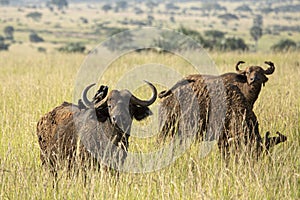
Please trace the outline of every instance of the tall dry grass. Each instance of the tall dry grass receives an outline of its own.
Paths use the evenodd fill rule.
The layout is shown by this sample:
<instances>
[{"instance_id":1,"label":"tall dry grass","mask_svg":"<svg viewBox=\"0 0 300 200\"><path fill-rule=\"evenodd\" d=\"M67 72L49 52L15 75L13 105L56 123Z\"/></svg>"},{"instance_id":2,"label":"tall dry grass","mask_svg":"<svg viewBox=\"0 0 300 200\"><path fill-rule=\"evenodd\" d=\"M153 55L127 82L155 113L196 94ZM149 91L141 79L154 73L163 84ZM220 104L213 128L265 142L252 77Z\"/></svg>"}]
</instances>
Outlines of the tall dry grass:
<instances>
[{"instance_id":1,"label":"tall dry grass","mask_svg":"<svg viewBox=\"0 0 300 200\"><path fill-rule=\"evenodd\" d=\"M211 57L216 63L221 72L234 71L234 65L239 60L244 60L250 64L261 64L266 60L272 60L276 65L276 70L262 91L254 109L258 116L261 133L269 130L274 134L277 130L288 136L288 141L275 147L269 156L264 156L257 162L247 160L237 163L232 160L226 168L216 148L207 156L202 159L199 155L200 144L195 144L171 165L166 168L150 173L139 174L127 173L122 173L117 177L110 173L88 171L85 184L82 174L67 177L65 170L61 170L58 175L58 180L55 184L53 177L40 163L38 141L35 133L36 123L41 116L64 101L72 101L74 84L80 65L84 59L83 55L42 54L36 53L27 55L10 52L0 52L0 92L2 96L0 100L0 143L0 199L7 199L300 199L300 112L299 53L273 54L263 54L211 53ZM155 55L141 56L134 54L115 62L116 66L125 68L140 63L150 63ZM137 138L130 138L130 146L133 150L148 149L143 145L151 145L145 140ZM160 54L156 59L170 66L183 65L182 61L171 58ZM118 70L112 70L111 75L113 77Z\"/></svg>"}]
</instances>

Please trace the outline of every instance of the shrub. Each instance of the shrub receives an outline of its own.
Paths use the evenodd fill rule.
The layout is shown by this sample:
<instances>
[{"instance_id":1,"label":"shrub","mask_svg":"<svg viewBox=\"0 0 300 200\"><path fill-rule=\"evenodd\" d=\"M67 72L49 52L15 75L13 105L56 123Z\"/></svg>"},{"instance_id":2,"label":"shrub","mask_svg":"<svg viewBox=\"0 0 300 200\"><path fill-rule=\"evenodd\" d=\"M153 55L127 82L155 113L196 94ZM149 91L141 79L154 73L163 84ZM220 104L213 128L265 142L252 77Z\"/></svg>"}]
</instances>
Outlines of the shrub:
<instances>
[{"instance_id":1,"label":"shrub","mask_svg":"<svg viewBox=\"0 0 300 200\"><path fill-rule=\"evenodd\" d=\"M208 30L204 32L205 36L209 37L213 39L215 41L219 39L223 39L225 35L225 32L220 31L216 30Z\"/></svg>"},{"instance_id":2,"label":"shrub","mask_svg":"<svg viewBox=\"0 0 300 200\"><path fill-rule=\"evenodd\" d=\"M58 48L58 51L62 52L73 53L83 53L85 51L86 47L82 44L78 42L73 42L75 43L69 43L62 47Z\"/></svg>"},{"instance_id":3,"label":"shrub","mask_svg":"<svg viewBox=\"0 0 300 200\"><path fill-rule=\"evenodd\" d=\"M9 44L5 44L5 38L4 37L0 35L0 51L3 50L8 50Z\"/></svg>"},{"instance_id":4,"label":"shrub","mask_svg":"<svg viewBox=\"0 0 300 200\"><path fill-rule=\"evenodd\" d=\"M181 8L177 6L173 3L167 3L165 6L166 10L178 10Z\"/></svg>"},{"instance_id":5,"label":"shrub","mask_svg":"<svg viewBox=\"0 0 300 200\"><path fill-rule=\"evenodd\" d=\"M80 17L80 21L84 24L88 24L88 19L87 19L84 17Z\"/></svg>"},{"instance_id":6,"label":"shrub","mask_svg":"<svg viewBox=\"0 0 300 200\"><path fill-rule=\"evenodd\" d=\"M220 19L228 21L233 20L239 20L239 19L236 15L228 13L220 15L217 17L220 18Z\"/></svg>"},{"instance_id":7,"label":"shrub","mask_svg":"<svg viewBox=\"0 0 300 200\"><path fill-rule=\"evenodd\" d=\"M106 4L102 6L102 10L106 13L113 8L112 7L110 4Z\"/></svg>"},{"instance_id":8,"label":"shrub","mask_svg":"<svg viewBox=\"0 0 300 200\"><path fill-rule=\"evenodd\" d=\"M26 15L27 18L31 18L36 21L39 21L41 19L42 15L42 13L38 12L31 12Z\"/></svg>"},{"instance_id":9,"label":"shrub","mask_svg":"<svg viewBox=\"0 0 300 200\"><path fill-rule=\"evenodd\" d=\"M293 40L289 39L283 39L281 40L277 43L272 46L271 49L271 50L276 51L286 51L295 50L297 47L296 41L295 43Z\"/></svg>"},{"instance_id":10,"label":"shrub","mask_svg":"<svg viewBox=\"0 0 300 200\"><path fill-rule=\"evenodd\" d=\"M31 42L37 43L40 42L44 42L44 39L36 34L37 33L31 33L29 36L30 43Z\"/></svg>"},{"instance_id":11,"label":"shrub","mask_svg":"<svg viewBox=\"0 0 300 200\"><path fill-rule=\"evenodd\" d=\"M249 6L244 4L244 5L239 6L234 10L237 11L248 12L252 12L252 10Z\"/></svg>"},{"instance_id":12,"label":"shrub","mask_svg":"<svg viewBox=\"0 0 300 200\"><path fill-rule=\"evenodd\" d=\"M221 4L215 3L204 3L202 6L202 10L211 11L215 10L216 11L227 11L227 8L223 6L219 5Z\"/></svg>"},{"instance_id":13,"label":"shrub","mask_svg":"<svg viewBox=\"0 0 300 200\"><path fill-rule=\"evenodd\" d=\"M13 40L14 36L13 38L14 28L13 26L6 26L4 29L4 34L6 35L6 39Z\"/></svg>"},{"instance_id":14,"label":"shrub","mask_svg":"<svg viewBox=\"0 0 300 200\"><path fill-rule=\"evenodd\" d=\"M0 5L9 5L10 3L10 1L8 0L1 0L0 3Z\"/></svg>"},{"instance_id":15,"label":"shrub","mask_svg":"<svg viewBox=\"0 0 300 200\"><path fill-rule=\"evenodd\" d=\"M243 39L239 38L238 38L230 37L232 38L227 38L223 39L220 43L217 43L216 47L218 50L225 51L239 51L237 50L245 51L249 49L249 48Z\"/></svg>"},{"instance_id":16,"label":"shrub","mask_svg":"<svg viewBox=\"0 0 300 200\"><path fill-rule=\"evenodd\" d=\"M38 49L38 52L45 53L46 53L46 48L42 47L38 47L37 51Z\"/></svg>"},{"instance_id":17,"label":"shrub","mask_svg":"<svg viewBox=\"0 0 300 200\"><path fill-rule=\"evenodd\" d=\"M52 0L47 3L50 4L55 5L58 9L59 10L63 10L63 9L68 7L68 1L66 0Z\"/></svg>"}]
</instances>

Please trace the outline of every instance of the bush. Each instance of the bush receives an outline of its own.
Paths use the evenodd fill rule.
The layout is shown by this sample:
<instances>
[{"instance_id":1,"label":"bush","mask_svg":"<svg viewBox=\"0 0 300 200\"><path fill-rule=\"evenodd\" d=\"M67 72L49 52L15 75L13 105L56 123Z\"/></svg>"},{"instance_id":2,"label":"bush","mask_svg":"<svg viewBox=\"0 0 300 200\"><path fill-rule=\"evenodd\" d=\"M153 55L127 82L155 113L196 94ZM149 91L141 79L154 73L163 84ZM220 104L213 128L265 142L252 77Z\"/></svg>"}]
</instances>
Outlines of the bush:
<instances>
[{"instance_id":1,"label":"bush","mask_svg":"<svg viewBox=\"0 0 300 200\"><path fill-rule=\"evenodd\" d=\"M112 7L110 4L106 4L102 6L102 10L106 13L113 8Z\"/></svg>"},{"instance_id":2,"label":"bush","mask_svg":"<svg viewBox=\"0 0 300 200\"><path fill-rule=\"evenodd\" d=\"M10 3L10 1L8 0L0 0L0 5L9 5Z\"/></svg>"},{"instance_id":3,"label":"bush","mask_svg":"<svg viewBox=\"0 0 300 200\"><path fill-rule=\"evenodd\" d=\"M202 6L202 10L209 11L214 11L212 10L219 11L227 11L227 8L223 6L219 5L221 4L215 3L204 3Z\"/></svg>"},{"instance_id":4,"label":"bush","mask_svg":"<svg viewBox=\"0 0 300 200\"><path fill-rule=\"evenodd\" d=\"M57 7L59 11L60 10L64 10L63 9L68 7L68 1L66 0L52 0L47 3L50 4L51 4Z\"/></svg>"},{"instance_id":5,"label":"bush","mask_svg":"<svg viewBox=\"0 0 300 200\"><path fill-rule=\"evenodd\" d=\"M46 48L42 47L38 47L37 51L38 49L38 52L42 53L46 53Z\"/></svg>"},{"instance_id":6,"label":"bush","mask_svg":"<svg viewBox=\"0 0 300 200\"><path fill-rule=\"evenodd\" d=\"M31 12L26 15L27 18L31 18L36 21L39 21L41 19L42 15L42 13L38 12Z\"/></svg>"},{"instance_id":7,"label":"bush","mask_svg":"<svg viewBox=\"0 0 300 200\"><path fill-rule=\"evenodd\" d=\"M88 24L88 19L87 19L84 17L80 17L80 21L84 24Z\"/></svg>"},{"instance_id":8,"label":"bush","mask_svg":"<svg viewBox=\"0 0 300 200\"><path fill-rule=\"evenodd\" d=\"M228 21L233 20L239 20L239 19L236 15L228 13L220 15L217 17L220 18L220 19Z\"/></svg>"},{"instance_id":9,"label":"bush","mask_svg":"<svg viewBox=\"0 0 300 200\"><path fill-rule=\"evenodd\" d=\"M166 10L178 10L181 8L177 6L173 3L167 3L165 6Z\"/></svg>"},{"instance_id":10,"label":"bush","mask_svg":"<svg viewBox=\"0 0 300 200\"><path fill-rule=\"evenodd\" d=\"M195 30L189 29L183 26L181 26L178 30L178 32L182 33L192 38L197 41L202 42L204 40L200 33L199 32Z\"/></svg>"},{"instance_id":11,"label":"bush","mask_svg":"<svg viewBox=\"0 0 300 200\"><path fill-rule=\"evenodd\" d=\"M220 31L216 30L208 30L204 32L205 36L209 37L213 39L215 41L219 39L223 39L225 35L225 32Z\"/></svg>"},{"instance_id":12,"label":"bush","mask_svg":"<svg viewBox=\"0 0 300 200\"><path fill-rule=\"evenodd\" d=\"M283 39L281 40L277 43L272 46L271 49L271 50L276 51L286 51L295 50L297 47L296 41L295 43L293 40L289 39Z\"/></svg>"},{"instance_id":13,"label":"bush","mask_svg":"<svg viewBox=\"0 0 300 200\"><path fill-rule=\"evenodd\" d=\"M250 12L251 14L252 10L249 6L244 4L244 5L239 6L234 10L237 11L246 12Z\"/></svg>"},{"instance_id":14,"label":"bush","mask_svg":"<svg viewBox=\"0 0 300 200\"><path fill-rule=\"evenodd\" d=\"M8 50L9 44L5 44L5 38L4 37L0 35L0 51L3 50Z\"/></svg>"},{"instance_id":15,"label":"bush","mask_svg":"<svg viewBox=\"0 0 300 200\"><path fill-rule=\"evenodd\" d=\"M40 42L44 42L44 39L36 34L37 33L31 33L29 36L30 43L31 42L37 43Z\"/></svg>"},{"instance_id":16,"label":"bush","mask_svg":"<svg viewBox=\"0 0 300 200\"><path fill-rule=\"evenodd\" d=\"M216 46L217 49L223 51L235 51L239 50L244 51L248 50L249 48L246 43L245 43L243 39L239 38L235 38L231 37L232 38L227 38L223 39L220 43L219 42Z\"/></svg>"},{"instance_id":17,"label":"bush","mask_svg":"<svg viewBox=\"0 0 300 200\"><path fill-rule=\"evenodd\" d=\"M58 51L62 52L73 53L83 53L85 51L86 47L80 43L76 42L77 43L69 43L62 47L58 48Z\"/></svg>"},{"instance_id":18,"label":"bush","mask_svg":"<svg viewBox=\"0 0 300 200\"><path fill-rule=\"evenodd\" d=\"M6 39L13 40L14 36L13 38L14 28L13 26L6 26L4 29L4 34L6 35Z\"/></svg>"}]
</instances>

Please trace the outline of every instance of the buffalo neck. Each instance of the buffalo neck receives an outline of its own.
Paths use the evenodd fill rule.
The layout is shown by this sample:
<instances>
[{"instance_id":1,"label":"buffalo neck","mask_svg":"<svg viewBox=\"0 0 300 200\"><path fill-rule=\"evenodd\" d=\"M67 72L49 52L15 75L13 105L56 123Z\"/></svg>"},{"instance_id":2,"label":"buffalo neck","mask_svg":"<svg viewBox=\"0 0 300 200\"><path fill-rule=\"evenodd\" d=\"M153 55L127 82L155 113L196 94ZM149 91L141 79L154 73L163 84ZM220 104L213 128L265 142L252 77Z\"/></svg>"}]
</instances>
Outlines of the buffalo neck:
<instances>
[{"instance_id":1,"label":"buffalo neck","mask_svg":"<svg viewBox=\"0 0 300 200\"><path fill-rule=\"evenodd\" d=\"M261 85L259 84L255 85L243 84L243 88L242 91L249 104L250 104L252 108L254 104L257 99L259 94L261 90Z\"/></svg>"}]
</instances>

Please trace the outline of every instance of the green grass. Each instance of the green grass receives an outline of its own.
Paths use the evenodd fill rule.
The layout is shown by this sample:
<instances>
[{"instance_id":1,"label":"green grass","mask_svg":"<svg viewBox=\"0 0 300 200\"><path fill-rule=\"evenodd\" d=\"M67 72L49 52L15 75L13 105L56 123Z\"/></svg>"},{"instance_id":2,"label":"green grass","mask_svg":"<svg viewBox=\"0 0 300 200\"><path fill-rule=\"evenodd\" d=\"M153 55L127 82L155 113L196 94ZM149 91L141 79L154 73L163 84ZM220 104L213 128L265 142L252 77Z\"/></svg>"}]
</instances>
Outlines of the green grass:
<instances>
[{"instance_id":1,"label":"green grass","mask_svg":"<svg viewBox=\"0 0 300 200\"><path fill-rule=\"evenodd\" d=\"M53 184L54 179L47 169L42 167L39 158L39 146L35 131L37 121L45 113L64 101L72 101L74 84L80 66L85 56L77 54L42 54L34 51L18 52L0 52L0 93L2 97L0 101L0 199L300 199L300 112L299 53L273 54L260 54L214 53L210 54L221 72L234 71L234 65L239 60L244 60L249 64L262 64L266 59L275 62L276 70L262 90L254 109L259 118L261 134L269 129L273 135L277 130L288 136L288 141L275 147L270 156L264 156L257 162L247 160L237 163L232 160L227 168L225 166L216 147L208 156L201 158L199 154L200 144L195 144L170 166L154 172L141 174L123 173L118 177L106 172L88 171L85 185L81 174L67 177L64 170L59 172L57 184ZM178 69L187 63L179 59L166 55L129 54L114 62L106 76L106 81L110 78L118 80L121 73L116 69L121 68L125 71L136 65L156 61ZM154 144L138 138L131 138L129 151L148 150ZM113 81L104 83L113 85ZM140 96L143 92L135 91ZM182 72L188 74L190 71Z\"/></svg>"}]
</instances>

